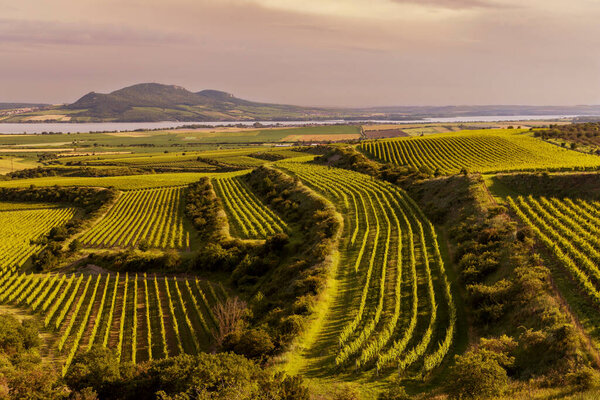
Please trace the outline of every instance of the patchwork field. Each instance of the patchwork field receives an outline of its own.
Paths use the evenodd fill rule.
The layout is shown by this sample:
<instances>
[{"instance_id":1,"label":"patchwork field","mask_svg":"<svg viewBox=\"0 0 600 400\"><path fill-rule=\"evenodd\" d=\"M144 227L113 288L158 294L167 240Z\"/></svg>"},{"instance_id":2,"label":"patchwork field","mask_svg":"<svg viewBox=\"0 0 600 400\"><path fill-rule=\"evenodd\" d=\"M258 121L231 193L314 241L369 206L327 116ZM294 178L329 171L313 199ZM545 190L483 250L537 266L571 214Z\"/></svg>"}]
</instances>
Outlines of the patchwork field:
<instances>
[{"instance_id":1,"label":"patchwork field","mask_svg":"<svg viewBox=\"0 0 600 400\"><path fill-rule=\"evenodd\" d=\"M505 395L525 399L531 393L558 398L577 387L569 371L590 375L600 346L600 239L600 157L544 142L521 128L450 132L454 126L406 126L403 130L432 129L427 135L336 143L329 146L277 147L240 144L235 148L166 151L154 146L165 133L113 134L112 139L148 141L147 145L124 153L86 155L41 159L43 168L0 179L0 307L22 319L35 321L44 339L38 347L44 364L66 377L85 368L87 355L100 354L123 371L149 371L157 365L190 365L203 357L234 356L269 372L269 380L295 374L303 378L283 385L306 385L317 399L346 399L338 393L352 393L351 399L376 399L392 387L402 398L445 399L459 380L457 371L483 379L478 368L484 364L506 374ZM295 139L353 138L346 125L311 129ZM234 132L230 134L291 140L292 128ZM560 385L547 383L557 376L563 377ZM385 132L385 124L368 131ZM208 133L189 131L186 137ZM58 147L71 142L54 140ZM552 349L548 357L539 348Z\"/></svg>"}]
</instances>

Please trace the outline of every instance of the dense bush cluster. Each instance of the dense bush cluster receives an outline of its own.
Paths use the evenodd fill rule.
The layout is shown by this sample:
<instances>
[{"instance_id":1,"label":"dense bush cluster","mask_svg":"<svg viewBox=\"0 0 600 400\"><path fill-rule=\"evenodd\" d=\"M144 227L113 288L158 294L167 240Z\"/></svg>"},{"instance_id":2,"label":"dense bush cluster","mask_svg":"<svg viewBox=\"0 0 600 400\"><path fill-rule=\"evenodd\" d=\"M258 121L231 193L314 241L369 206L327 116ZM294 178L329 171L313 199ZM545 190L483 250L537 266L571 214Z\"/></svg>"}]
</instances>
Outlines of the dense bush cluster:
<instances>
[{"instance_id":1,"label":"dense bush cluster","mask_svg":"<svg viewBox=\"0 0 600 400\"><path fill-rule=\"evenodd\" d=\"M241 356L229 353L213 354L202 353L196 356L182 355L139 364L135 366L130 364L120 364L112 351L101 347L94 347L88 352L77 356L65 376L65 382L71 390L82 393L93 391L102 399L133 399L137 400L172 399L207 399L222 400L235 398L240 400L265 399L309 400L309 392L300 378L265 371L261 367Z\"/></svg>"},{"instance_id":2,"label":"dense bush cluster","mask_svg":"<svg viewBox=\"0 0 600 400\"><path fill-rule=\"evenodd\" d=\"M117 191L110 189L104 189L81 187L64 187L60 186L42 187L32 187L26 188L0 188L0 200L4 201L27 202L35 202L58 203L69 204L83 209L88 213L94 213L99 212L104 205L110 203L117 195Z\"/></svg>"},{"instance_id":3,"label":"dense bush cluster","mask_svg":"<svg viewBox=\"0 0 600 400\"><path fill-rule=\"evenodd\" d=\"M59 374L49 366L43 363L40 354L40 340L38 326L31 320L18 321L14 316L6 314L0 314L0 399L43 399L68 398L68 393L59 380Z\"/></svg>"},{"instance_id":4,"label":"dense bush cluster","mask_svg":"<svg viewBox=\"0 0 600 400\"><path fill-rule=\"evenodd\" d=\"M220 201L213 190L209 177L204 177L197 182L189 185L185 200L186 208L186 215L192 222L199 233L206 240L212 242L220 242L229 235L225 230L228 225L226 216L223 210Z\"/></svg>"},{"instance_id":5,"label":"dense bush cluster","mask_svg":"<svg viewBox=\"0 0 600 400\"><path fill-rule=\"evenodd\" d=\"M255 152L257 153L253 153L249 154L249 156L255 158L264 160L269 161L277 161L285 158L285 156L284 155L272 152Z\"/></svg>"},{"instance_id":6,"label":"dense bush cluster","mask_svg":"<svg viewBox=\"0 0 600 400\"><path fill-rule=\"evenodd\" d=\"M568 146L573 149L576 149L578 144L585 145L600 146L600 122L588 122L586 123L580 123L560 125L551 125L546 129L537 129L533 131L535 137L539 137L545 140L548 139L555 139L564 140L569 143ZM600 149L595 151L600 154ZM564 143L562 144L566 146L568 144Z\"/></svg>"},{"instance_id":7,"label":"dense bush cluster","mask_svg":"<svg viewBox=\"0 0 600 400\"><path fill-rule=\"evenodd\" d=\"M202 353L196 356L183 355L137 364L121 363L112 350L96 345L90 351L77 355L63 379L52 364L43 361L39 353L40 340L38 327L30 319L21 322L9 315L1 314L0 322L0 397L4 399L84 399L147 400L162 399L200 399L223 400L235 398L241 400L266 399L309 400L309 392L301 378L268 371L242 356L229 353L213 354Z\"/></svg>"}]
</instances>

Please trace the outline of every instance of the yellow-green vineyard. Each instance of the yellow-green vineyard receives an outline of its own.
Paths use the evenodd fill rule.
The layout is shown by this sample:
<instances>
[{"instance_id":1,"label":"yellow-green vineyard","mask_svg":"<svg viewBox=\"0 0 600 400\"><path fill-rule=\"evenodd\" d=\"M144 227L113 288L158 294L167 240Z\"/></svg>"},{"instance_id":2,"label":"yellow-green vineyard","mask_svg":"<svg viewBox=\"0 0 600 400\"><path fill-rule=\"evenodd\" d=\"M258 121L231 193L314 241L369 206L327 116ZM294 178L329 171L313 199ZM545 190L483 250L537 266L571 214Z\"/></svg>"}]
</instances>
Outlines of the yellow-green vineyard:
<instances>
[{"instance_id":1,"label":"yellow-green vineyard","mask_svg":"<svg viewBox=\"0 0 600 400\"><path fill-rule=\"evenodd\" d=\"M399 188L358 173L339 169L289 162L282 165L307 184L333 201L345 216L345 237L340 264L342 280L348 288L343 300L345 305L342 311L329 316L321 328L331 339L323 343L313 343L314 347L328 349L313 355L310 349L300 355L298 370L305 371L322 368L329 363L342 370L374 370L378 371L403 370L413 367L425 373L432 370L442 362L453 342L456 322L456 310L434 228L414 202Z\"/></svg>"},{"instance_id":2,"label":"yellow-green vineyard","mask_svg":"<svg viewBox=\"0 0 600 400\"><path fill-rule=\"evenodd\" d=\"M184 204L185 188L181 187L134 190L122 193L118 200L102 219L83 235L79 238L84 245L92 247L134 247L144 243L146 247L163 248L174 248L185 249L189 247L190 235L189 230L184 227Z\"/></svg>"},{"instance_id":3,"label":"yellow-green vineyard","mask_svg":"<svg viewBox=\"0 0 600 400\"><path fill-rule=\"evenodd\" d=\"M223 178L214 178L212 182L216 192L224 205L225 210L228 216L229 223L233 236L250 239L259 238L265 238L270 235L284 232L287 228L285 223L272 211L258 199L238 177L225 177Z\"/></svg>"},{"instance_id":4,"label":"yellow-green vineyard","mask_svg":"<svg viewBox=\"0 0 600 400\"><path fill-rule=\"evenodd\" d=\"M523 223L531 227L539 239L556 258L560 264L589 298L596 304L600 304L600 241L598 237L600 230L598 223L600 222L600 204L596 201L587 201L580 199L563 199L527 196L514 198L508 196L507 203Z\"/></svg>"},{"instance_id":5,"label":"yellow-green vineyard","mask_svg":"<svg viewBox=\"0 0 600 400\"><path fill-rule=\"evenodd\" d=\"M360 143L360 149L373 158L398 165L420 168L425 166L441 173L457 173L463 169L470 172L495 172L519 170L553 170L594 169L600 167L600 157L581 153L543 142L527 135L520 131L508 132L501 130L493 131L478 131L405 138L387 139Z\"/></svg>"},{"instance_id":6,"label":"yellow-green vineyard","mask_svg":"<svg viewBox=\"0 0 600 400\"><path fill-rule=\"evenodd\" d=\"M42 249L43 245L35 243L39 238L46 234L53 228L63 224L74 216L75 208L60 208L47 205L8 203L2 206L5 210L0 211L0 251L0 270L4 272L15 271L30 257Z\"/></svg>"},{"instance_id":7,"label":"yellow-green vineyard","mask_svg":"<svg viewBox=\"0 0 600 400\"><path fill-rule=\"evenodd\" d=\"M64 360L62 368L64 373L76 354L88 350L94 345L112 348L121 362L136 362L168 357L183 353L194 354L209 350L218 330L214 307L228 297L223 286L192 278L175 278L128 274L23 274L6 272L0 279L3 290L0 296L0 303L26 308L39 315L45 328L55 333L56 339L51 345L49 351Z\"/></svg>"}]
</instances>

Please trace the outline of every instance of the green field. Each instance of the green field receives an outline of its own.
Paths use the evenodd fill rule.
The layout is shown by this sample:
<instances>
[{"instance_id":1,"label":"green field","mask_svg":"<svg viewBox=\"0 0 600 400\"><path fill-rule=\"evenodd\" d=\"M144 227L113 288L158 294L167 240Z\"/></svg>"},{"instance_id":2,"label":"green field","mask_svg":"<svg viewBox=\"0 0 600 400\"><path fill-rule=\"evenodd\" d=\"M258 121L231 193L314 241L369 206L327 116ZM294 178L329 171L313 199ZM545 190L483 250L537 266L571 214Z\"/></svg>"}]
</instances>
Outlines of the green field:
<instances>
[{"instance_id":1,"label":"green field","mask_svg":"<svg viewBox=\"0 0 600 400\"><path fill-rule=\"evenodd\" d=\"M497 172L521 170L563 170L596 169L600 166L600 157L573 151L546 143L525 134L525 130L495 130L467 131L422 137L389 139L361 143L360 149L370 156L383 161L416 168L426 166L432 170L450 174L465 169L471 172Z\"/></svg>"}]
</instances>

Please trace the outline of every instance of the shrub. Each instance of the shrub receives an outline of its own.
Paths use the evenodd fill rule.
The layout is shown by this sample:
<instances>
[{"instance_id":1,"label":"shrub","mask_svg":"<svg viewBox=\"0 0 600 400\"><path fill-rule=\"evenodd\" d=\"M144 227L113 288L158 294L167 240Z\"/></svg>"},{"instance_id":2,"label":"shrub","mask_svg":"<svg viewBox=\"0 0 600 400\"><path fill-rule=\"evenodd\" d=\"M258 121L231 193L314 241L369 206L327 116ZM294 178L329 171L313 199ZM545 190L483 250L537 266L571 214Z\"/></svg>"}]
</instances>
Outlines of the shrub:
<instances>
[{"instance_id":1,"label":"shrub","mask_svg":"<svg viewBox=\"0 0 600 400\"><path fill-rule=\"evenodd\" d=\"M600 377L597 371L589 367L585 366L572 372L567 375L567 382L573 386L577 389L582 391L591 389L596 388L600 386Z\"/></svg>"},{"instance_id":2,"label":"shrub","mask_svg":"<svg viewBox=\"0 0 600 400\"><path fill-rule=\"evenodd\" d=\"M503 392L508 382L508 378L506 370L501 366L498 360L498 354L488 350L475 350L455 357L455 365L452 367L448 381L447 390L451 398L458 399L473 398L498 395Z\"/></svg>"},{"instance_id":3,"label":"shrub","mask_svg":"<svg viewBox=\"0 0 600 400\"><path fill-rule=\"evenodd\" d=\"M243 332L237 331L226 336L223 343L223 349L227 351L232 351L238 354L243 355L250 359L257 360L263 359L271 354L274 349L274 345L268 333L262 329L258 328L241 331Z\"/></svg>"},{"instance_id":4,"label":"shrub","mask_svg":"<svg viewBox=\"0 0 600 400\"><path fill-rule=\"evenodd\" d=\"M80 391L88 387L93 387L101 398L109 397L121 378L121 374L119 361L112 350L98 346L94 346L89 352L77 355L74 359L65 376L65 380L69 387L77 391Z\"/></svg>"}]
</instances>

